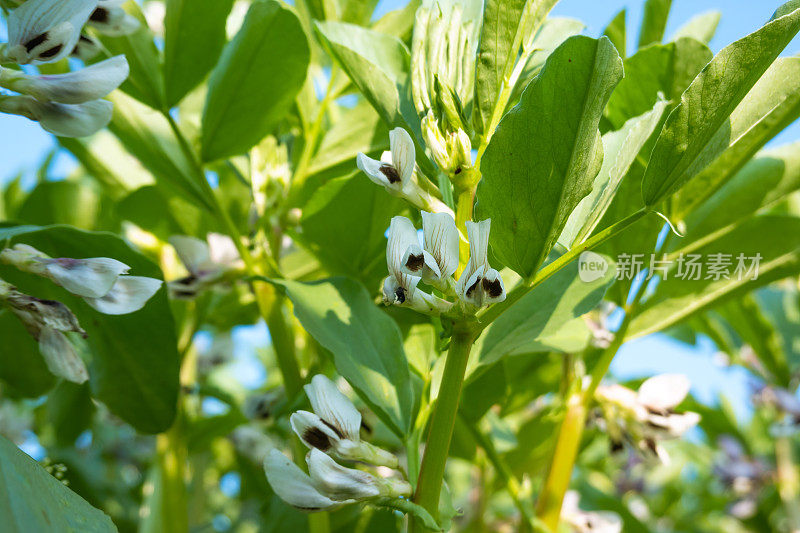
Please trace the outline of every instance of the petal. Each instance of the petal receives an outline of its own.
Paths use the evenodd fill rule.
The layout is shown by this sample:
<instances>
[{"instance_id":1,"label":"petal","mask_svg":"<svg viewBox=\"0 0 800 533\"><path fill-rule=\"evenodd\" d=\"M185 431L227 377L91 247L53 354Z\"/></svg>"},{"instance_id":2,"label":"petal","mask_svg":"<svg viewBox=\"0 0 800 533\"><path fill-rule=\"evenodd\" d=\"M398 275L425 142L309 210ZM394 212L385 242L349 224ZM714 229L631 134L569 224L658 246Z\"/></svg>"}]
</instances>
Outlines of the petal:
<instances>
[{"instance_id":1,"label":"petal","mask_svg":"<svg viewBox=\"0 0 800 533\"><path fill-rule=\"evenodd\" d=\"M258 427L251 424L237 427L231 434L230 438L238 452L257 463L262 464L267 458L270 452L274 447L270 438Z\"/></svg>"},{"instance_id":2,"label":"petal","mask_svg":"<svg viewBox=\"0 0 800 533\"><path fill-rule=\"evenodd\" d=\"M338 434L333 428L329 426L316 414L301 410L292 414L290 418L290 423L293 430L305 445L311 449L319 449L325 453L333 449L343 437Z\"/></svg>"},{"instance_id":3,"label":"petal","mask_svg":"<svg viewBox=\"0 0 800 533\"><path fill-rule=\"evenodd\" d=\"M466 222L466 226L470 249L470 262L474 264L476 268L487 263L488 246L491 224L491 219L487 219L479 222Z\"/></svg>"},{"instance_id":4,"label":"petal","mask_svg":"<svg viewBox=\"0 0 800 533\"><path fill-rule=\"evenodd\" d=\"M334 500L361 499L379 496L380 492L376 478L370 474L366 472L341 466L329 456L317 449L312 449L306 457L307 464L312 482L319 492Z\"/></svg>"},{"instance_id":5,"label":"petal","mask_svg":"<svg viewBox=\"0 0 800 533\"><path fill-rule=\"evenodd\" d=\"M685 375L677 374L662 374L650 378L643 382L638 391L638 400L646 408L658 411L667 411L680 404L687 395L690 388L690 381Z\"/></svg>"},{"instance_id":6,"label":"petal","mask_svg":"<svg viewBox=\"0 0 800 533\"><path fill-rule=\"evenodd\" d=\"M28 63L34 60L45 62L56 62L71 53L77 42L82 28L97 5L97 0L29 0L12 11L8 18L8 31L9 47L13 53L18 51L17 58L21 64ZM42 44L37 45L41 40Z\"/></svg>"},{"instance_id":7,"label":"petal","mask_svg":"<svg viewBox=\"0 0 800 533\"><path fill-rule=\"evenodd\" d=\"M229 236L217 233L209 233L207 236L209 256L212 263L223 266L229 266L236 262L241 258L234 242Z\"/></svg>"},{"instance_id":8,"label":"petal","mask_svg":"<svg viewBox=\"0 0 800 533\"><path fill-rule=\"evenodd\" d=\"M129 35L135 33L141 25L138 19L128 14L121 6L124 2L119 3L115 2L104 2L101 0L98 5L89 18L88 24L92 26L99 33L109 36L120 36Z\"/></svg>"},{"instance_id":9,"label":"petal","mask_svg":"<svg viewBox=\"0 0 800 533\"><path fill-rule=\"evenodd\" d=\"M306 474L286 456L276 449L271 449L264 462L264 467L267 478L275 493L286 502L296 508L306 511L318 511L331 508L340 505L320 493L314 486L310 477Z\"/></svg>"},{"instance_id":10,"label":"petal","mask_svg":"<svg viewBox=\"0 0 800 533\"><path fill-rule=\"evenodd\" d=\"M400 271L405 274L412 276L422 277L426 267L433 267L438 274L439 270L432 256L423 251L422 247L417 242L410 245L402 255L400 262Z\"/></svg>"},{"instance_id":11,"label":"petal","mask_svg":"<svg viewBox=\"0 0 800 533\"><path fill-rule=\"evenodd\" d=\"M396 128L390 131L390 147L393 165L397 170L400 180L404 184L411 180L415 166L415 149L413 140L407 131L402 128Z\"/></svg>"},{"instance_id":12,"label":"petal","mask_svg":"<svg viewBox=\"0 0 800 533\"><path fill-rule=\"evenodd\" d=\"M204 241L194 237L179 235L173 235L168 240L175 250L183 264L189 272L195 274L211 262L210 249L208 244Z\"/></svg>"},{"instance_id":13,"label":"petal","mask_svg":"<svg viewBox=\"0 0 800 533\"><path fill-rule=\"evenodd\" d=\"M456 286L457 295L465 302L480 307L483 303L483 296L482 289L480 285L485 268L483 264L473 270L467 269L463 272ZM469 266L473 266L471 261Z\"/></svg>"},{"instance_id":14,"label":"petal","mask_svg":"<svg viewBox=\"0 0 800 533\"><path fill-rule=\"evenodd\" d=\"M499 272L491 268L486 271L481 282L481 290L483 291L485 303L496 303L504 301L506 297L506 293L502 278L499 273Z\"/></svg>"},{"instance_id":15,"label":"petal","mask_svg":"<svg viewBox=\"0 0 800 533\"><path fill-rule=\"evenodd\" d=\"M134 312L142 308L146 303L159 289L163 282L154 278L134 276L121 276L109 292L100 298L83 298L87 303L96 310L104 314L113 315L121 315Z\"/></svg>"},{"instance_id":16,"label":"petal","mask_svg":"<svg viewBox=\"0 0 800 533\"><path fill-rule=\"evenodd\" d=\"M365 173L370 180L377 184L387 188L397 187L391 182L381 169L387 164L371 158L362 153L358 153L357 158L357 166L361 171Z\"/></svg>"},{"instance_id":17,"label":"petal","mask_svg":"<svg viewBox=\"0 0 800 533\"><path fill-rule=\"evenodd\" d=\"M82 383L88 380L89 376L83 360L78 356L70 342L62 332L50 327L46 327L41 330L39 338L39 348L51 373L74 383Z\"/></svg>"},{"instance_id":18,"label":"petal","mask_svg":"<svg viewBox=\"0 0 800 533\"><path fill-rule=\"evenodd\" d=\"M435 259L439 266L442 279L450 276L457 270L459 262L459 236L453 217L447 213L433 213L422 211L424 242L424 247Z\"/></svg>"},{"instance_id":19,"label":"petal","mask_svg":"<svg viewBox=\"0 0 800 533\"><path fill-rule=\"evenodd\" d=\"M85 297L98 298L103 296L111 290L119 276L128 272L129 267L123 263L111 258L98 258L80 259L61 258L46 261L46 271L48 276L57 284L74 294Z\"/></svg>"},{"instance_id":20,"label":"petal","mask_svg":"<svg viewBox=\"0 0 800 533\"><path fill-rule=\"evenodd\" d=\"M418 246L419 242L416 230L410 220L402 216L394 216L391 221L388 233L387 248L387 266L390 274L396 277L399 284L406 292L403 299L412 297L417 284L419 281L419 277L409 276L403 272L404 261L404 257L409 248L415 245Z\"/></svg>"},{"instance_id":21,"label":"petal","mask_svg":"<svg viewBox=\"0 0 800 533\"><path fill-rule=\"evenodd\" d=\"M34 76L16 72L5 69L0 72L0 85L15 91L33 96L37 99L67 104L79 104L102 98L114 90L128 77L129 67L125 56L120 55L90 66L67 74Z\"/></svg>"},{"instance_id":22,"label":"petal","mask_svg":"<svg viewBox=\"0 0 800 533\"><path fill-rule=\"evenodd\" d=\"M312 406L313 411L323 420L334 426L341 434L346 439L356 442L360 440L361 415L354 405L336 386L330 379L323 375L319 374L312 378L311 383L303 386Z\"/></svg>"},{"instance_id":23,"label":"petal","mask_svg":"<svg viewBox=\"0 0 800 533\"><path fill-rule=\"evenodd\" d=\"M106 126L111 119L113 108L112 103L104 100L96 100L80 104L61 104L53 102L41 102L30 96L12 96L0 100L0 111L23 116L39 122L43 129L57 136L66 137L83 137L91 135Z\"/></svg>"}]
</instances>

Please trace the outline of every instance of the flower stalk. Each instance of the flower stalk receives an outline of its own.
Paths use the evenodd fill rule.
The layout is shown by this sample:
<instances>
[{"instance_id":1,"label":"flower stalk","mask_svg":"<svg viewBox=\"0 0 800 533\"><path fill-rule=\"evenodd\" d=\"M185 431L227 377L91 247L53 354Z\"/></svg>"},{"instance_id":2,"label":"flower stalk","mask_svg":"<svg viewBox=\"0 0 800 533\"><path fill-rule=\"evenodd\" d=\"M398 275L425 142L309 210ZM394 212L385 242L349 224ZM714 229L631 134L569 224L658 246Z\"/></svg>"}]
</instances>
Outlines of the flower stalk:
<instances>
[{"instance_id":1,"label":"flower stalk","mask_svg":"<svg viewBox=\"0 0 800 533\"><path fill-rule=\"evenodd\" d=\"M442 489L444 473L461 395L464 377L472 345L476 337L474 329L470 323L456 323L454 329L443 375L432 417L424 455L421 466L419 480L414 500L417 504L425 508L435 519L438 515L439 498ZM420 530L423 525L421 521L417 520L412 523L411 531Z\"/></svg>"}]
</instances>

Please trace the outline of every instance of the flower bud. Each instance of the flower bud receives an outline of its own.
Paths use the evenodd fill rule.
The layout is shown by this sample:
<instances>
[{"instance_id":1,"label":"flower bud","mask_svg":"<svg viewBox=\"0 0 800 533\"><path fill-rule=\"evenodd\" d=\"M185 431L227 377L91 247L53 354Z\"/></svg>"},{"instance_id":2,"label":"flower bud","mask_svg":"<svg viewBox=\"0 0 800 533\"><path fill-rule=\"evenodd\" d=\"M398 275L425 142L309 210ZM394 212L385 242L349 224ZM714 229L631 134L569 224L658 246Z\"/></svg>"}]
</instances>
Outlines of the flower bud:
<instances>
[{"instance_id":1,"label":"flower bud","mask_svg":"<svg viewBox=\"0 0 800 533\"><path fill-rule=\"evenodd\" d=\"M431 153L436 164L446 173L451 173L453 169L446 139L442 134L437 121L430 110L427 115L422 119L422 129L426 144Z\"/></svg>"},{"instance_id":2,"label":"flower bud","mask_svg":"<svg viewBox=\"0 0 800 533\"><path fill-rule=\"evenodd\" d=\"M85 137L93 134L106 126L111 120L113 106L110 102L103 100L96 100L79 104L62 104L54 102L41 102L30 96L8 96L0 98L0 112L19 115L39 122L43 129L57 136L64 137Z\"/></svg>"},{"instance_id":3,"label":"flower bud","mask_svg":"<svg viewBox=\"0 0 800 533\"><path fill-rule=\"evenodd\" d=\"M102 98L118 87L128 77L129 69L125 56L120 55L79 70L65 74L36 76L9 69L0 69L0 86L14 91L32 96L41 101L50 101L67 104L79 104Z\"/></svg>"},{"instance_id":4,"label":"flower bud","mask_svg":"<svg viewBox=\"0 0 800 533\"><path fill-rule=\"evenodd\" d=\"M287 503L302 511L311 512L334 509L348 503L354 503L355 500L336 501L322 494L315 486L310 477L306 474L286 456L276 449L272 449L264 461L264 470L270 484L277 495Z\"/></svg>"}]
</instances>

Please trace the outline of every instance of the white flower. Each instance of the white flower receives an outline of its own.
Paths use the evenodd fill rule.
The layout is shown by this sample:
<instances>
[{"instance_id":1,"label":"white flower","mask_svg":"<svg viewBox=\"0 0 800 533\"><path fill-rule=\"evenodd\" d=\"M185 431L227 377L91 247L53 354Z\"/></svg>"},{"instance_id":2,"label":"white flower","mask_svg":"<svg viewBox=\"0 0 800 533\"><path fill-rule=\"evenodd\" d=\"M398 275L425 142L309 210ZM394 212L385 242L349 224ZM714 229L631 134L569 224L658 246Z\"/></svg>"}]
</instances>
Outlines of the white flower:
<instances>
[{"instance_id":1,"label":"white flower","mask_svg":"<svg viewBox=\"0 0 800 533\"><path fill-rule=\"evenodd\" d=\"M360 440L361 415L350 400L340 392L333 382L323 375L315 375L310 384L304 387L314 412L298 411L292 414L290 421L293 429L307 447L329 453L341 459L361 461L377 465L395 468L398 464L397 456Z\"/></svg>"},{"instance_id":2,"label":"white flower","mask_svg":"<svg viewBox=\"0 0 800 533\"><path fill-rule=\"evenodd\" d=\"M91 60L98 55L99 55L102 50L102 44L95 38L83 33L80 36L78 41L70 54L79 59L85 63Z\"/></svg>"},{"instance_id":3,"label":"white flower","mask_svg":"<svg viewBox=\"0 0 800 533\"><path fill-rule=\"evenodd\" d=\"M18 92L32 96L41 101L50 101L67 104L79 104L102 98L118 87L127 77L129 73L129 67L125 56L119 55L83 69L64 74L52 75L30 75L10 69L0 69L0 86Z\"/></svg>"},{"instance_id":4,"label":"white flower","mask_svg":"<svg viewBox=\"0 0 800 533\"><path fill-rule=\"evenodd\" d=\"M678 374L663 374L650 378L641 384L637 394L638 403L647 413L639 420L645 424L645 433L652 436L656 435L661 439L680 437L700 421L700 415L694 412L676 413L672 410L684 400L689 391L690 383L686 376Z\"/></svg>"},{"instance_id":5,"label":"white flower","mask_svg":"<svg viewBox=\"0 0 800 533\"><path fill-rule=\"evenodd\" d=\"M79 39L81 29L97 6L97 0L29 0L12 11L8 18L8 44L4 55L12 61L19 64L56 62L72 52Z\"/></svg>"},{"instance_id":6,"label":"white flower","mask_svg":"<svg viewBox=\"0 0 800 533\"><path fill-rule=\"evenodd\" d=\"M456 292L463 301L477 307L505 300L506 294L502 279L498 271L489 267L488 260L488 244L491 225L491 220L487 219L479 222L466 222L468 236L470 248L470 256L469 261L456 286Z\"/></svg>"},{"instance_id":7,"label":"white flower","mask_svg":"<svg viewBox=\"0 0 800 533\"><path fill-rule=\"evenodd\" d=\"M561 514L562 519L569 525L574 533L621 533L623 524L621 518L615 513L607 511L597 511L593 512L585 511L579 508L579 496L577 492L573 491L568 491L564 497Z\"/></svg>"},{"instance_id":8,"label":"white flower","mask_svg":"<svg viewBox=\"0 0 800 533\"><path fill-rule=\"evenodd\" d=\"M99 298L109 293L121 275L125 274L129 271L129 267L123 263L111 258L96 258L82 259L61 258L42 260L47 277L70 292L83 297Z\"/></svg>"},{"instance_id":9,"label":"white flower","mask_svg":"<svg viewBox=\"0 0 800 533\"><path fill-rule=\"evenodd\" d=\"M306 474L286 456L276 449L272 449L264 461L264 468L268 481L277 495L287 503L300 510L310 512L333 509L349 503L354 503L355 500L336 501L322 494L314 485L311 478Z\"/></svg>"},{"instance_id":10,"label":"white flower","mask_svg":"<svg viewBox=\"0 0 800 533\"><path fill-rule=\"evenodd\" d=\"M57 136L64 137L85 137L93 134L106 126L111 120L113 108L112 103L105 100L96 100L78 104L64 104L53 102L42 102L30 96L8 96L0 98L0 112L19 115L39 122L43 129Z\"/></svg>"},{"instance_id":11,"label":"white flower","mask_svg":"<svg viewBox=\"0 0 800 533\"><path fill-rule=\"evenodd\" d=\"M451 304L417 289L420 277L426 268L431 272L440 274L440 270L433 256L423 250L419 243L416 230L410 220L402 216L394 216L391 221L387 237L387 264L389 275L384 281L383 288L383 300L386 305L403 305L423 313L447 311Z\"/></svg>"},{"instance_id":12,"label":"white flower","mask_svg":"<svg viewBox=\"0 0 800 533\"><path fill-rule=\"evenodd\" d=\"M197 356L198 373L202 374L207 374L214 369L231 361L233 357L234 347L233 339L230 333L224 334L215 334L211 345L208 349L200 351Z\"/></svg>"},{"instance_id":13,"label":"white flower","mask_svg":"<svg viewBox=\"0 0 800 533\"><path fill-rule=\"evenodd\" d=\"M421 277L425 280L440 283L452 276L458 266L458 244L459 236L453 217L447 213L433 213L422 211L423 224L424 250L422 250L423 260L420 265L418 250L418 244L409 248L404 255L403 268L404 273Z\"/></svg>"},{"instance_id":14,"label":"white flower","mask_svg":"<svg viewBox=\"0 0 800 533\"><path fill-rule=\"evenodd\" d=\"M120 276L109 292L98 298L83 297L85 301L94 309L104 314L113 315L128 314L140 310L146 303L159 289L163 282L158 279L136 276Z\"/></svg>"},{"instance_id":15,"label":"white flower","mask_svg":"<svg viewBox=\"0 0 800 533\"><path fill-rule=\"evenodd\" d=\"M408 189L412 183L412 179L416 160L414 143L409 133L404 128L396 128L390 131L390 141L391 157L386 161L375 160L362 153L357 154L357 166L375 183L384 187L389 191L396 193Z\"/></svg>"},{"instance_id":16,"label":"white flower","mask_svg":"<svg viewBox=\"0 0 800 533\"><path fill-rule=\"evenodd\" d=\"M169 238L169 242L175 249L181 261L190 275L169 283L173 297L194 297L199 291L216 282L228 271L240 267L241 263L240 257L233 241L227 236L215 233L208 233L207 242L194 237L179 235L175 235Z\"/></svg>"},{"instance_id":17,"label":"white flower","mask_svg":"<svg viewBox=\"0 0 800 533\"><path fill-rule=\"evenodd\" d=\"M244 415L249 419L254 420L266 420L271 414L273 406L277 403L277 398L274 390L271 392L261 393L249 395L245 400L242 410Z\"/></svg>"},{"instance_id":18,"label":"white flower","mask_svg":"<svg viewBox=\"0 0 800 533\"><path fill-rule=\"evenodd\" d=\"M274 446L270 438L258 427L251 424L237 427L231 434L230 438L237 451L246 457L259 464L263 464Z\"/></svg>"},{"instance_id":19,"label":"white flower","mask_svg":"<svg viewBox=\"0 0 800 533\"><path fill-rule=\"evenodd\" d=\"M377 477L365 471L344 467L335 462L332 458L317 449L312 449L307 455L306 460L311 478L316 488L329 497L336 500L357 499L357 500L380 496L390 497L407 496L411 494L411 486L405 481Z\"/></svg>"},{"instance_id":20,"label":"white flower","mask_svg":"<svg viewBox=\"0 0 800 533\"><path fill-rule=\"evenodd\" d=\"M111 36L119 36L128 35L136 32L140 28L140 23L138 19L128 14L122 7L126 0L98 0L97 7L91 14L89 18L88 23L100 33Z\"/></svg>"}]
</instances>

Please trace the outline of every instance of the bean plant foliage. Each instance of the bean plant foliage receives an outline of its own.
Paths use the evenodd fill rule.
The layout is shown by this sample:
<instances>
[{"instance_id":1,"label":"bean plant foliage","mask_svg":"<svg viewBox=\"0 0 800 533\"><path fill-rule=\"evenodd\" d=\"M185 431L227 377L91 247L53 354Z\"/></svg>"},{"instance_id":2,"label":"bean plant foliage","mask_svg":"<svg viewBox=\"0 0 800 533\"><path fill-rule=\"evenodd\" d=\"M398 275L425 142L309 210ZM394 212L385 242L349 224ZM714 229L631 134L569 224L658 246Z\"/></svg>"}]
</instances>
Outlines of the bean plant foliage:
<instances>
[{"instance_id":1,"label":"bean plant foliage","mask_svg":"<svg viewBox=\"0 0 800 533\"><path fill-rule=\"evenodd\" d=\"M709 47L722 14L700 13L667 37L671 0L646 0L638 31L623 9L599 35L590 35L579 20L550 15L558 0L411 0L380 16L373 0L0 0L6 39L0 46L0 112L26 117L54 136L55 147L39 168L0 180L0 530L14 532L359 531L699 532L800 531L800 143L769 142L800 117L800 59L783 51L800 30L800 1L760 2L764 19L755 31L713 52ZM746 390L710 399L686 376L698 367L663 363L682 348L746 376ZM608 371L620 348L677 372L621 381ZM67 152L77 164L65 175L54 175L52 159Z\"/></svg>"}]
</instances>

